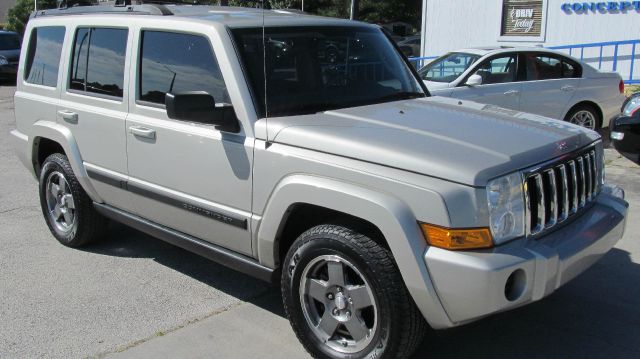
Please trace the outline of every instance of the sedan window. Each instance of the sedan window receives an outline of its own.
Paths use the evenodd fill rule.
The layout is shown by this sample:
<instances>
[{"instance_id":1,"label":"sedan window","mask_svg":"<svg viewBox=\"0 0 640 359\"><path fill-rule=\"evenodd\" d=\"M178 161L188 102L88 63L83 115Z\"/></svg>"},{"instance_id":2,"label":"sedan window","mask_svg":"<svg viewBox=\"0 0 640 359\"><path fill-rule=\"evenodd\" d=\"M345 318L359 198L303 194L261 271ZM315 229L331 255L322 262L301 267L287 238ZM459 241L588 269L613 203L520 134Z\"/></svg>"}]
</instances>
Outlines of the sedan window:
<instances>
[{"instance_id":1,"label":"sedan window","mask_svg":"<svg viewBox=\"0 0 640 359\"><path fill-rule=\"evenodd\" d=\"M445 82L445 83L454 81L474 63L481 57L478 55L463 53L448 53L428 64L419 70L419 74L422 79L428 81L441 82Z\"/></svg>"},{"instance_id":2,"label":"sedan window","mask_svg":"<svg viewBox=\"0 0 640 359\"><path fill-rule=\"evenodd\" d=\"M579 67L571 61L560 57L552 56L545 54L526 54L526 77L528 81L557 79L564 78L573 78L581 76Z\"/></svg>"},{"instance_id":3,"label":"sedan window","mask_svg":"<svg viewBox=\"0 0 640 359\"><path fill-rule=\"evenodd\" d=\"M483 62L480 64L474 74L482 76L482 84L493 84L513 82L516 81L516 55L509 55L494 58Z\"/></svg>"}]
</instances>

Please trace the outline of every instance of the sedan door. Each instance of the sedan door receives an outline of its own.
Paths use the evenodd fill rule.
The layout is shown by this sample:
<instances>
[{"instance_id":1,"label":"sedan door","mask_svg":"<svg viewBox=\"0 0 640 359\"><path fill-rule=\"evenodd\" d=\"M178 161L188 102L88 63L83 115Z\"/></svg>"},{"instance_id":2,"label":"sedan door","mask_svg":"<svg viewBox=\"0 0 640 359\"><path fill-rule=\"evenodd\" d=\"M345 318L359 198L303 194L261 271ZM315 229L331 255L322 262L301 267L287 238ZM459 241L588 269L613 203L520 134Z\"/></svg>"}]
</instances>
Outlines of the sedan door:
<instances>
[{"instance_id":1,"label":"sedan door","mask_svg":"<svg viewBox=\"0 0 640 359\"><path fill-rule=\"evenodd\" d=\"M574 96L580 84L580 66L573 61L558 55L547 53L526 53L523 60L526 61L526 81L523 82L521 104L521 111L527 112L562 120L564 112Z\"/></svg>"},{"instance_id":2,"label":"sedan door","mask_svg":"<svg viewBox=\"0 0 640 359\"><path fill-rule=\"evenodd\" d=\"M518 68L518 55L511 53L507 54L500 54L482 61L462 82L458 87L451 90L450 97L470 100L482 103L494 105L514 110L520 110L520 103L522 84L517 82ZM470 75L479 75L482 79L482 83L479 85L469 86L464 84Z\"/></svg>"}]
</instances>

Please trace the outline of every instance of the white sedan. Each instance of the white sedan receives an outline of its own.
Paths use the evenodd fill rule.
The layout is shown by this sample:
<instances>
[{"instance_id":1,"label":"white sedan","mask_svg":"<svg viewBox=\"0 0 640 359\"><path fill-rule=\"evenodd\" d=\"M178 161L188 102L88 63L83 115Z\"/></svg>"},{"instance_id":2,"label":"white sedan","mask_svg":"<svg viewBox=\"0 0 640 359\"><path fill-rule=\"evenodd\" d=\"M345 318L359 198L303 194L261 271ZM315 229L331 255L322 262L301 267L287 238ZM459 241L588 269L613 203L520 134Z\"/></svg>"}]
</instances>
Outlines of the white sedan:
<instances>
[{"instance_id":1,"label":"white sedan","mask_svg":"<svg viewBox=\"0 0 640 359\"><path fill-rule=\"evenodd\" d=\"M620 113L620 109L624 99L624 84L619 74L598 71L584 62L561 53L540 48L484 48L480 49L466 49L448 53L434 60L418 71L430 92L434 95L466 99L516 110L564 120L595 130L608 125L610 120Z\"/></svg>"}]
</instances>

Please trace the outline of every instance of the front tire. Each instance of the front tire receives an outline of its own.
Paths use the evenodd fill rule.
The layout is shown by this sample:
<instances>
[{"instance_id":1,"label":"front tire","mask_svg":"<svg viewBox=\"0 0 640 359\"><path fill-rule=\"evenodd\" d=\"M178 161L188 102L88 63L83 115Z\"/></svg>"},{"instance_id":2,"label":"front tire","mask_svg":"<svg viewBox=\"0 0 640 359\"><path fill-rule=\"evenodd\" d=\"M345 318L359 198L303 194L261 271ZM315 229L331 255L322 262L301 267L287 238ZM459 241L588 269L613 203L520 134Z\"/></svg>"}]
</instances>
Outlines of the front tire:
<instances>
[{"instance_id":1,"label":"front tire","mask_svg":"<svg viewBox=\"0 0 640 359\"><path fill-rule=\"evenodd\" d=\"M369 237L342 226L334 225L320 225L305 232L293 243L283 263L281 286L285 310L295 333L308 352L316 358L405 358L411 355L422 340L426 327L426 323L405 287L391 252Z\"/></svg>"},{"instance_id":2,"label":"front tire","mask_svg":"<svg viewBox=\"0 0 640 359\"><path fill-rule=\"evenodd\" d=\"M67 247L79 247L102 238L106 232L107 220L94 209L92 201L81 186L74 174L66 155L55 153L46 158L40 171L39 186L40 201L43 214L51 232L58 241Z\"/></svg>"}]
</instances>

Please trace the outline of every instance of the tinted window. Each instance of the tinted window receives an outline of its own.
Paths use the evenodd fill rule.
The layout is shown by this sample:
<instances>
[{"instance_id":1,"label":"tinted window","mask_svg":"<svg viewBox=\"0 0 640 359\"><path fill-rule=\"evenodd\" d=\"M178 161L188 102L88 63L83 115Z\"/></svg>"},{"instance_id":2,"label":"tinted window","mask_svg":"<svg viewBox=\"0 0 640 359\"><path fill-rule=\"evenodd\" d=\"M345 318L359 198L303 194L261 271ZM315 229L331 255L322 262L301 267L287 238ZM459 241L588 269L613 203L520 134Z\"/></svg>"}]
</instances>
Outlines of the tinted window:
<instances>
[{"instance_id":1,"label":"tinted window","mask_svg":"<svg viewBox=\"0 0 640 359\"><path fill-rule=\"evenodd\" d=\"M260 115L264 117L267 112L269 116L284 116L314 113L334 109L358 106L426 96L418 80L393 46L379 29L361 26L337 27L306 26L293 28L281 27L267 29L266 37L263 42L262 28L232 30L240 51ZM267 91L265 95L265 74Z\"/></svg>"},{"instance_id":2,"label":"tinted window","mask_svg":"<svg viewBox=\"0 0 640 359\"><path fill-rule=\"evenodd\" d=\"M125 58L128 30L124 29L90 28L79 28L76 33L74 45L69 88L77 90L111 96L122 97L123 89Z\"/></svg>"},{"instance_id":3,"label":"tinted window","mask_svg":"<svg viewBox=\"0 0 640 359\"><path fill-rule=\"evenodd\" d=\"M195 35L154 31L142 31L142 51L140 69L140 87L139 100L161 104L165 104L165 94L169 92L174 93L190 91L204 91L213 96L217 103L229 103L230 101L217 61L216 61L209 42L205 37Z\"/></svg>"},{"instance_id":4,"label":"tinted window","mask_svg":"<svg viewBox=\"0 0 640 359\"><path fill-rule=\"evenodd\" d=\"M509 55L494 58L481 63L475 73L476 74L482 76L482 84L492 84L514 82L516 79L516 55Z\"/></svg>"},{"instance_id":5,"label":"tinted window","mask_svg":"<svg viewBox=\"0 0 640 359\"><path fill-rule=\"evenodd\" d=\"M0 51L5 50L12 50L19 49L20 47L20 38L15 34L10 33L6 33L4 34L0 34Z\"/></svg>"},{"instance_id":6,"label":"tinted window","mask_svg":"<svg viewBox=\"0 0 640 359\"><path fill-rule=\"evenodd\" d=\"M58 74L62 45L64 41L65 27L39 27L32 30L29 43L27 58L25 66L25 81L30 83L53 87L55 87L57 83Z\"/></svg>"},{"instance_id":7,"label":"tinted window","mask_svg":"<svg viewBox=\"0 0 640 359\"><path fill-rule=\"evenodd\" d=\"M527 54L527 67L526 65L527 80L544 80L564 78L572 78L581 76L579 66L572 61L561 57L558 57L541 54Z\"/></svg>"}]
</instances>

